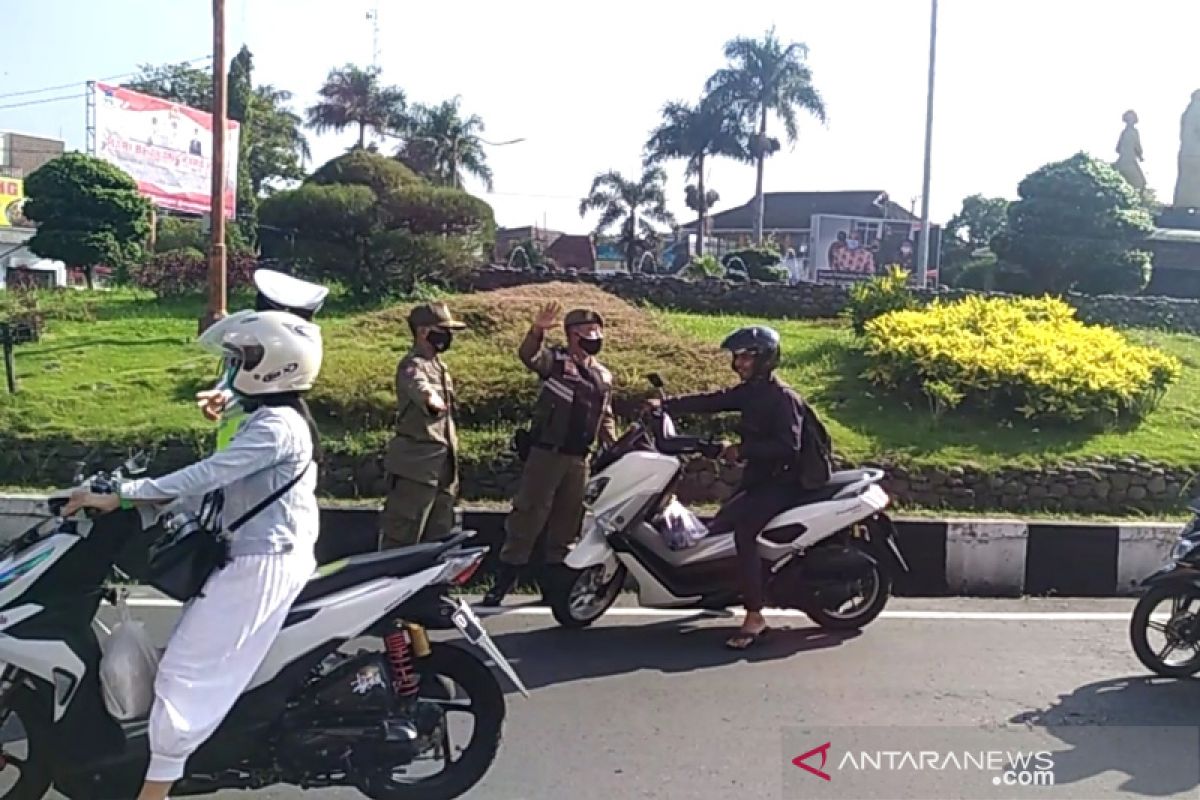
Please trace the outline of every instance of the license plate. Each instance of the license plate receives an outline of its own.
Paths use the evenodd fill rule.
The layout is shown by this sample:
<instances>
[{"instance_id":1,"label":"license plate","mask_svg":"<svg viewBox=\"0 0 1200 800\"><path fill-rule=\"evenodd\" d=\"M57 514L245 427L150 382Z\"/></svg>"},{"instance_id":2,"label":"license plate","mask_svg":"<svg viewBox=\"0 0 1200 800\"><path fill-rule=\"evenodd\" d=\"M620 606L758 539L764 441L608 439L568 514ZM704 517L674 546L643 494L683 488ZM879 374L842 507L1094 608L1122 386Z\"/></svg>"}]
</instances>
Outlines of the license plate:
<instances>
[{"instance_id":1,"label":"license plate","mask_svg":"<svg viewBox=\"0 0 1200 800\"><path fill-rule=\"evenodd\" d=\"M492 640L475 613L463 600L459 598L458 606L452 614L451 619L454 624L469 642L483 651L509 678L525 697L528 697L528 691L513 668L497 646Z\"/></svg>"},{"instance_id":2,"label":"license plate","mask_svg":"<svg viewBox=\"0 0 1200 800\"><path fill-rule=\"evenodd\" d=\"M898 548L894 538L888 535L887 540L889 546L901 565L905 572L909 572L909 568L906 562Z\"/></svg>"}]
</instances>

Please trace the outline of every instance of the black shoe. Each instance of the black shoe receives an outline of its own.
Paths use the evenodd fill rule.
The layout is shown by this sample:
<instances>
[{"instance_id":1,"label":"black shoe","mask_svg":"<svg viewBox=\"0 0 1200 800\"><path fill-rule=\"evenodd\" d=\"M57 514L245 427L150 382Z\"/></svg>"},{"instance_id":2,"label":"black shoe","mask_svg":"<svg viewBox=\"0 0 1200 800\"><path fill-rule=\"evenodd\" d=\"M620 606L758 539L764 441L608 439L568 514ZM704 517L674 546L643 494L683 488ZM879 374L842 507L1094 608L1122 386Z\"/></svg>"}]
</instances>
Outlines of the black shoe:
<instances>
[{"instance_id":1,"label":"black shoe","mask_svg":"<svg viewBox=\"0 0 1200 800\"><path fill-rule=\"evenodd\" d=\"M569 586L572 571L563 564L544 565L538 577L538 584L541 591L541 597L538 605L546 606L551 605L553 595L557 591L566 591Z\"/></svg>"},{"instance_id":2,"label":"black shoe","mask_svg":"<svg viewBox=\"0 0 1200 800\"><path fill-rule=\"evenodd\" d=\"M513 566L501 563L496 572L495 581L492 588L485 596L482 601L482 606L500 606L508 592L512 589L516 582L517 576L517 569Z\"/></svg>"}]
</instances>

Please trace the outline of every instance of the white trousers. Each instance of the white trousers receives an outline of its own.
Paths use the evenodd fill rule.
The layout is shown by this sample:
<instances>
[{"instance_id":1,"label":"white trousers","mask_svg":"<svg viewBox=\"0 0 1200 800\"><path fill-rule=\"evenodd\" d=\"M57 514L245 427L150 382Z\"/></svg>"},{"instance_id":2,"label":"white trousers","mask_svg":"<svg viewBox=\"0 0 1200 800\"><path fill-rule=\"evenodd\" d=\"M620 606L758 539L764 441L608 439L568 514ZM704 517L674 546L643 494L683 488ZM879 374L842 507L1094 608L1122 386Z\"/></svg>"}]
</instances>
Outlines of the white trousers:
<instances>
[{"instance_id":1,"label":"white trousers","mask_svg":"<svg viewBox=\"0 0 1200 800\"><path fill-rule=\"evenodd\" d=\"M187 759L212 735L252 680L275 640L294 601L317 567L311 552L293 552L288 554L238 557L209 579L202 595L186 606L161 659L155 683L155 699L149 722L150 761L146 781L173 782L183 777Z\"/></svg>"}]
</instances>

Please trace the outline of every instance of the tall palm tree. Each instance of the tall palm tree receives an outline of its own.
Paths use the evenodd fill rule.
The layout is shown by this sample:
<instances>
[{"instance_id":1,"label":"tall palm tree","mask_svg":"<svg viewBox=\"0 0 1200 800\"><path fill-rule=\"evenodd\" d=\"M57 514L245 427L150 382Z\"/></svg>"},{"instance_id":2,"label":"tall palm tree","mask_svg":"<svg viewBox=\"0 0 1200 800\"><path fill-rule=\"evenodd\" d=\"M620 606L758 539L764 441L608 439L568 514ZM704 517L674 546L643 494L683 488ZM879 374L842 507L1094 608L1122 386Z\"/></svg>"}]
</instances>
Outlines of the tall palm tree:
<instances>
[{"instance_id":1,"label":"tall palm tree","mask_svg":"<svg viewBox=\"0 0 1200 800\"><path fill-rule=\"evenodd\" d=\"M493 174L487 163L487 156L481 136L485 128L483 120L476 114L463 120L459 108L460 98L456 97L435 106L418 105L414 108L404 142L396 157L418 173L443 186L462 187L464 172L480 179L491 192L493 188Z\"/></svg>"},{"instance_id":2,"label":"tall palm tree","mask_svg":"<svg viewBox=\"0 0 1200 800\"><path fill-rule=\"evenodd\" d=\"M357 124L358 130L358 149L365 148L368 128L374 130L377 134L402 129L405 123L406 97L399 87L381 85L379 79L380 71L374 67L363 69L351 64L330 71L324 84L319 91L320 101L307 110L308 125L320 134L328 130L340 132Z\"/></svg>"},{"instance_id":3,"label":"tall palm tree","mask_svg":"<svg viewBox=\"0 0 1200 800\"><path fill-rule=\"evenodd\" d=\"M751 149L752 131L742 115L729 106L723 106L710 96L693 106L679 101L669 103L662 109L662 121L652 132L645 146L645 165L650 166L672 159L686 159L686 177L696 177L698 184L696 197L699 222L697 253L703 255L709 192L705 191L704 167L707 157L725 156L749 163L752 159Z\"/></svg>"},{"instance_id":4,"label":"tall palm tree","mask_svg":"<svg viewBox=\"0 0 1200 800\"><path fill-rule=\"evenodd\" d=\"M619 241L624 253L627 270L632 273L636 251L650 249L659 233L650 221L673 226L674 220L666 206L665 186L666 176L661 167L652 166L645 169L639 179L631 180L612 170L595 177L588 195L580 201L579 211L581 218L594 209L602 212L595 229L596 234L601 234L617 222L621 223Z\"/></svg>"},{"instance_id":5,"label":"tall palm tree","mask_svg":"<svg viewBox=\"0 0 1200 800\"><path fill-rule=\"evenodd\" d=\"M741 37L730 40L723 49L729 65L713 74L705 88L715 101L735 109L747 119L757 122L758 132L754 150L757 163L755 237L757 244L762 245L765 210L763 179L766 157L779 149L778 142L767 138L768 117L772 112L782 120L789 143L794 144L798 138L797 111L806 111L824 123L827 119L824 102L812 82L812 73L806 62L808 51L806 44L794 42L784 46L771 28L761 40Z\"/></svg>"}]
</instances>

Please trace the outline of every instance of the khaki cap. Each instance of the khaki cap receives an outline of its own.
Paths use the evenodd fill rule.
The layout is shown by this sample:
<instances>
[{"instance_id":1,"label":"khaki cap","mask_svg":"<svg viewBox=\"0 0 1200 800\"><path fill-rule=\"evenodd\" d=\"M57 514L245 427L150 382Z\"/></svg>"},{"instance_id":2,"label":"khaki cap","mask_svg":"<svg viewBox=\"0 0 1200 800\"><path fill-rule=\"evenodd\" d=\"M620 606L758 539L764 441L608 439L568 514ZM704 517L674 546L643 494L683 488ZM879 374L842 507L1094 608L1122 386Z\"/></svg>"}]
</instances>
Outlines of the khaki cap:
<instances>
[{"instance_id":1,"label":"khaki cap","mask_svg":"<svg viewBox=\"0 0 1200 800\"><path fill-rule=\"evenodd\" d=\"M417 305L412 309L408 317L408 322L412 328L429 327L438 327L450 329L463 329L467 327L464 323L454 319L447 305L442 302Z\"/></svg>"},{"instance_id":2,"label":"khaki cap","mask_svg":"<svg viewBox=\"0 0 1200 800\"><path fill-rule=\"evenodd\" d=\"M601 315L597 312L591 309L582 308L572 310L565 316L564 323L564 327L568 328L579 325L595 324L604 327L604 321Z\"/></svg>"}]
</instances>

